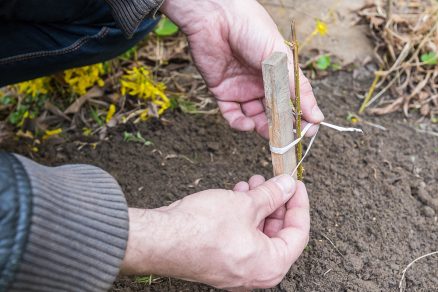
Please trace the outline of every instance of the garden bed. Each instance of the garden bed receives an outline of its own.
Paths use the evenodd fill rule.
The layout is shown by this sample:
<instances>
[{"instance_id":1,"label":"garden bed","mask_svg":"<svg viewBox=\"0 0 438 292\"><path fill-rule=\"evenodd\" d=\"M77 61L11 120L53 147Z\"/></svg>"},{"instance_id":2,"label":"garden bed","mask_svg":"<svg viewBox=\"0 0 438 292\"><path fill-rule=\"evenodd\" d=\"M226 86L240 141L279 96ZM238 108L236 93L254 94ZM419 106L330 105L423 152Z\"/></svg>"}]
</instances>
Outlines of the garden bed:
<instances>
[{"instance_id":1,"label":"garden bed","mask_svg":"<svg viewBox=\"0 0 438 292\"><path fill-rule=\"evenodd\" d=\"M438 138L418 131L417 126L404 121L401 114L392 114L378 118L364 117L368 121L386 127L386 131L362 123L365 134L343 134L322 127L305 163L305 181L310 195L312 224L309 244L288 275L273 291L397 291L402 270L417 257L438 250L438 159ZM111 173L120 183L131 207L152 208L168 204L191 193L210 188L231 188L240 180L246 180L253 174L261 174L270 178L272 170L267 142L252 133L238 133L230 129L218 115L189 115L175 111L166 113L161 120L152 120L136 125L120 125L110 131L108 141L99 142L95 149L87 144L78 151L79 141L86 142L83 137L68 136L63 139L50 139L42 144L38 153L29 153L28 148L14 143L0 147L32 156L36 161L50 165L69 163L88 163L96 165ZM358 109L357 93L362 93L368 89L372 76L363 82L353 80L351 73L340 72L314 83L315 93L328 121L340 125L348 125L347 114ZM122 277L115 282L112 291L210 291L211 287L160 277L151 284L137 283L135 279ZM408 291L438 291L438 255L417 261L408 271L406 276ZM139 143L123 141L123 132L138 132L154 144L147 146Z\"/></svg>"}]
</instances>

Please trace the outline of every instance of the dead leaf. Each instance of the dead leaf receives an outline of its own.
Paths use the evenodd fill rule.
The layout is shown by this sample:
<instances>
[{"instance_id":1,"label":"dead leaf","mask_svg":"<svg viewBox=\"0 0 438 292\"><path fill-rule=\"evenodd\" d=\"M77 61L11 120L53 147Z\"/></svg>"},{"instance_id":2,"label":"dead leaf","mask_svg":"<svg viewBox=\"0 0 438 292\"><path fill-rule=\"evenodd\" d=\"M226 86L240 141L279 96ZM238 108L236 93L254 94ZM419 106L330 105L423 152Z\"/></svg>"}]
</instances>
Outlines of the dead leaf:
<instances>
[{"instance_id":1,"label":"dead leaf","mask_svg":"<svg viewBox=\"0 0 438 292\"><path fill-rule=\"evenodd\" d=\"M101 97L104 93L102 89L96 86L92 87L87 93L74 101L64 112L66 114L73 114L79 112L79 111L85 102L86 103L89 99L94 98Z\"/></svg>"},{"instance_id":2,"label":"dead leaf","mask_svg":"<svg viewBox=\"0 0 438 292\"><path fill-rule=\"evenodd\" d=\"M48 100L47 99L44 105L44 108L53 114L66 120L71 121L71 119L56 106L53 104Z\"/></svg>"}]
</instances>

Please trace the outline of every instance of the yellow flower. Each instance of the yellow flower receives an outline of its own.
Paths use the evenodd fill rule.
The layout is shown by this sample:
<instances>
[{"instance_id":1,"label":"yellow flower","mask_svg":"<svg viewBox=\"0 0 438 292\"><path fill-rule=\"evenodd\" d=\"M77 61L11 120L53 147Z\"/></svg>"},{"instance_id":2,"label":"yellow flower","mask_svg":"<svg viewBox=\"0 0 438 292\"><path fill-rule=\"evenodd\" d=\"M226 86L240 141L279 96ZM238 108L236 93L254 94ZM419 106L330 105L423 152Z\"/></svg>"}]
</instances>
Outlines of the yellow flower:
<instances>
[{"instance_id":1,"label":"yellow flower","mask_svg":"<svg viewBox=\"0 0 438 292\"><path fill-rule=\"evenodd\" d=\"M46 130L44 135L42 139L44 140L52 136L54 136L59 134L63 131L62 130L61 128L57 128L57 129L50 130Z\"/></svg>"},{"instance_id":2,"label":"yellow flower","mask_svg":"<svg viewBox=\"0 0 438 292\"><path fill-rule=\"evenodd\" d=\"M356 124L360 122L360 118L354 114L350 113L347 116L347 120L351 122L352 124Z\"/></svg>"},{"instance_id":3,"label":"yellow flower","mask_svg":"<svg viewBox=\"0 0 438 292\"><path fill-rule=\"evenodd\" d=\"M92 132L92 129L86 127L85 126L82 130L83 135L86 136L90 136Z\"/></svg>"},{"instance_id":4,"label":"yellow flower","mask_svg":"<svg viewBox=\"0 0 438 292\"><path fill-rule=\"evenodd\" d=\"M20 94L29 95L33 97L33 98L39 96L37 95L47 94L49 90L49 87L50 77L41 77L43 78L39 78L32 80L19 83L16 86L17 92Z\"/></svg>"},{"instance_id":5,"label":"yellow flower","mask_svg":"<svg viewBox=\"0 0 438 292\"><path fill-rule=\"evenodd\" d=\"M16 125L19 127L22 127L26 119L29 118L30 114L29 111L25 111L20 122Z\"/></svg>"},{"instance_id":6,"label":"yellow flower","mask_svg":"<svg viewBox=\"0 0 438 292\"><path fill-rule=\"evenodd\" d=\"M64 79L66 83L70 86L72 92L77 94L82 95L86 94L87 90L91 87L97 84L98 86L102 87L104 86L104 82L101 76L104 72L103 63L93 65L81 67L79 68L75 68L64 71Z\"/></svg>"},{"instance_id":7,"label":"yellow flower","mask_svg":"<svg viewBox=\"0 0 438 292\"><path fill-rule=\"evenodd\" d=\"M142 66L140 67L134 67L130 70L127 70L125 74L121 77L121 94L124 95L128 94L139 98L152 103L157 107L157 114L160 115L166 110L170 107L170 101L164 92L166 88L164 84L160 82L155 82L153 79L151 73L146 67ZM141 120L146 120L150 113L147 109L142 112L140 116Z\"/></svg>"},{"instance_id":8,"label":"yellow flower","mask_svg":"<svg viewBox=\"0 0 438 292\"><path fill-rule=\"evenodd\" d=\"M313 34L320 34L318 35L325 36L328 32L328 25L324 22L318 19L316 21L316 25Z\"/></svg>"},{"instance_id":9,"label":"yellow flower","mask_svg":"<svg viewBox=\"0 0 438 292\"><path fill-rule=\"evenodd\" d=\"M106 123L110 123L109 122L112 118L115 112L116 112L116 108L114 104L111 104L108 110L106 118Z\"/></svg>"}]
</instances>

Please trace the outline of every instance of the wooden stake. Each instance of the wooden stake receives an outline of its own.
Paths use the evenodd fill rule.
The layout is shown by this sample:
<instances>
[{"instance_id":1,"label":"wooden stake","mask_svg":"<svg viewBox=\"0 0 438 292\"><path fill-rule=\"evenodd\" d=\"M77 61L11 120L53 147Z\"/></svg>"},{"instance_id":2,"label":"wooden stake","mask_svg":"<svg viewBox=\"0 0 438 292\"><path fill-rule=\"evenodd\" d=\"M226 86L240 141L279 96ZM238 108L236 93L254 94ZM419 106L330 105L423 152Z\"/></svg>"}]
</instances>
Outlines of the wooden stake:
<instances>
[{"instance_id":1,"label":"wooden stake","mask_svg":"<svg viewBox=\"0 0 438 292\"><path fill-rule=\"evenodd\" d=\"M262 65L265 93L266 105L265 103L269 124L270 144L275 147L284 147L290 144L294 140L293 127L293 120L294 120L290 96L289 77L287 63L288 61L286 53L274 52L268 59L264 61ZM296 166L296 161L295 148L291 148L289 151L281 155L272 152L272 159L274 176L287 173L291 175Z\"/></svg>"}]
</instances>

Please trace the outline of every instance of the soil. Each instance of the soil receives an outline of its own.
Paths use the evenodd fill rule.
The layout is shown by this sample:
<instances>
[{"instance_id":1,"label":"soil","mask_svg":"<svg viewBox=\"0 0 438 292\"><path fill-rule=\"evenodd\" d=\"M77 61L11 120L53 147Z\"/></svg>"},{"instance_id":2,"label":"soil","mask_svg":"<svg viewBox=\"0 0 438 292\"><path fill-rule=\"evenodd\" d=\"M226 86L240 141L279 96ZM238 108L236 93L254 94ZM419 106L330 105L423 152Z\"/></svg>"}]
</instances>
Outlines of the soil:
<instances>
[{"instance_id":1,"label":"soil","mask_svg":"<svg viewBox=\"0 0 438 292\"><path fill-rule=\"evenodd\" d=\"M399 114L380 117L365 117L366 121L386 127L386 131L362 123L365 134L344 134L322 127L305 163L305 181L310 195L312 223L310 241L304 252L281 283L270 291L397 291L402 271L412 261L422 255L438 250L438 138L414 130L419 125L408 122ZM153 208L168 204L191 193L210 188L231 188L234 184L255 174L271 177L271 165L267 142L253 133L238 133L230 129L219 115L190 115L174 112L166 114L163 120L153 120L136 126L127 125L111 130L109 140L99 143L95 150L88 145L78 151L77 137L72 136L60 141L50 140L43 145L39 153L31 155L36 161L50 165L69 163L90 163L105 169L119 181L130 205L134 207ZM359 102L355 95L364 91L370 83L353 80L353 73L341 72L313 83L316 95L328 122L347 126L346 114L356 110ZM416 262L406 273L407 291L438 291L438 256L434 255ZM215 291L210 287L168 278L160 278L150 285L137 283L133 278L119 278L114 285L112 291ZM154 143L150 146L123 141L123 131L138 131L147 139ZM10 145L2 148L28 154L25 147Z\"/></svg>"}]
</instances>

